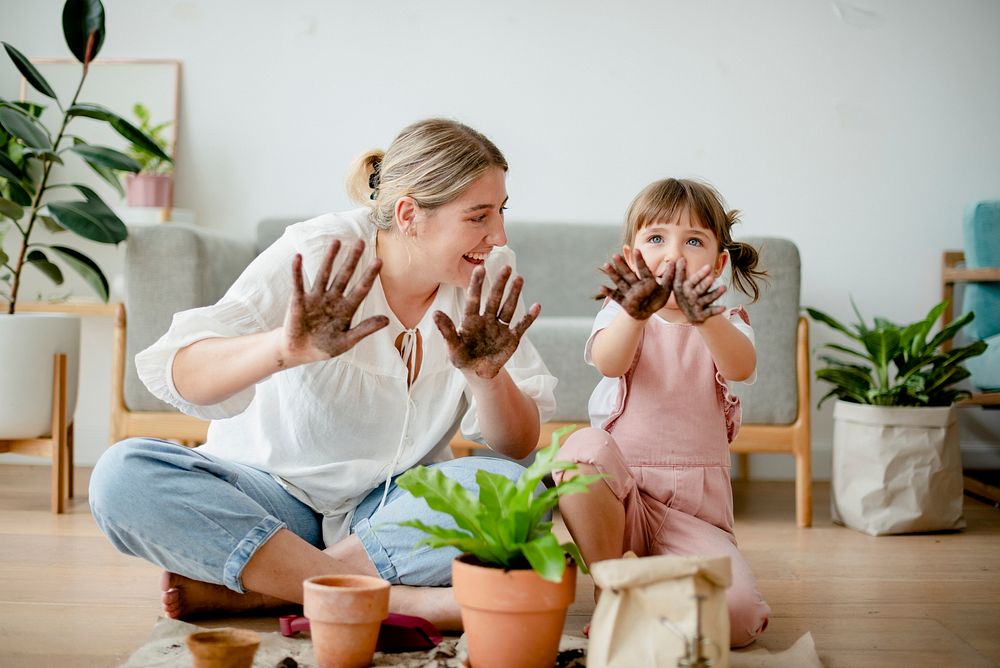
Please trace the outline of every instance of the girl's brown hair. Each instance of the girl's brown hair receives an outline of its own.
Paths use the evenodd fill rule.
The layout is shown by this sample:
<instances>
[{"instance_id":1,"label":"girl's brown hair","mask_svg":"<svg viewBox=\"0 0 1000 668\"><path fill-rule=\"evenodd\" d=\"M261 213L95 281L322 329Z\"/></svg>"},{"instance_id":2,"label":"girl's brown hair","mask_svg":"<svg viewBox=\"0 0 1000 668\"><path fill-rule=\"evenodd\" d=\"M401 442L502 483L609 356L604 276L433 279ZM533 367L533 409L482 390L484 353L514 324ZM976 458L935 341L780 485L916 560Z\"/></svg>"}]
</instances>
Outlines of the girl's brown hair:
<instances>
[{"instance_id":1,"label":"girl's brown hair","mask_svg":"<svg viewBox=\"0 0 1000 668\"><path fill-rule=\"evenodd\" d=\"M349 171L347 179L347 190L352 199L370 206L369 220L381 229L391 229L394 218L394 206L401 196L410 196L423 208L432 210L458 198L471 183L490 168L498 167L506 171L508 166L505 158L493 142L477 131L459 122L445 119L425 119L403 129L385 152L379 149L373 149L360 156Z\"/></svg>"},{"instance_id":2,"label":"girl's brown hair","mask_svg":"<svg viewBox=\"0 0 1000 668\"><path fill-rule=\"evenodd\" d=\"M711 185L694 180L669 178L652 183L637 195L630 205L626 217L624 243L631 246L640 230L652 224L673 221L685 208L696 223L714 234L719 243L720 251L729 251L733 280L737 287L756 302L761 294L756 280L767 275L765 271L757 269L758 253L751 245L733 240L731 233L732 226L739 221L739 210L726 211L721 196Z\"/></svg>"}]
</instances>

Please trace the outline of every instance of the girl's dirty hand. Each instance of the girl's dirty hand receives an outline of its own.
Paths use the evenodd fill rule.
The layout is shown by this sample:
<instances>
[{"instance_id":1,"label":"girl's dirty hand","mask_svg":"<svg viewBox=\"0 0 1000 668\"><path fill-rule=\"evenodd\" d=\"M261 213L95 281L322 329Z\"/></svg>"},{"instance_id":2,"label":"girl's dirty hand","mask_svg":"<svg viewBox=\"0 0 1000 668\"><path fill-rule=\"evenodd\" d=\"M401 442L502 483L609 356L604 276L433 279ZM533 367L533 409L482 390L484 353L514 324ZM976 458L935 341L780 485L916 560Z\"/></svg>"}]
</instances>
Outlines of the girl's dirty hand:
<instances>
[{"instance_id":1,"label":"girl's dirty hand","mask_svg":"<svg viewBox=\"0 0 1000 668\"><path fill-rule=\"evenodd\" d=\"M284 322L284 363L288 366L331 358L345 352L366 336L388 325L387 316L370 317L351 328L351 322L356 310L371 288L381 266L381 260L375 259L362 275L359 281L349 292L345 291L366 245L359 239L331 283L333 265L342 243L335 239L329 250L311 288L305 289L302 268L302 256L298 253L293 260L293 291Z\"/></svg>"},{"instance_id":2,"label":"girl's dirty hand","mask_svg":"<svg viewBox=\"0 0 1000 668\"><path fill-rule=\"evenodd\" d=\"M678 307L684 314L691 324L700 324L709 318L725 311L725 307L712 304L727 291L725 286L711 290L715 277L711 272L711 265L706 265L694 273L690 277L686 276L686 262L685 258L678 258L673 277L673 290Z\"/></svg>"},{"instance_id":3,"label":"girl's dirty hand","mask_svg":"<svg viewBox=\"0 0 1000 668\"><path fill-rule=\"evenodd\" d=\"M661 264L663 270L659 277L653 275L643 258L640 250L634 248L633 253L634 272L620 254L613 255L611 261L605 264L601 269L612 281L616 287L601 286L598 298L610 298L619 303L630 316L637 320L646 320L666 305L670 297L675 272L674 261L670 260Z\"/></svg>"},{"instance_id":4,"label":"girl's dirty hand","mask_svg":"<svg viewBox=\"0 0 1000 668\"><path fill-rule=\"evenodd\" d=\"M509 266L502 268L491 290L485 307L481 314L482 289L486 273L485 268L481 266L474 270L467 295L465 310L459 330L443 311L434 312L434 321L446 342L450 359L456 368L486 379L494 378L517 349L521 338L540 313L540 304L533 304L525 315L516 323L511 323L524 282L520 276L513 279L509 295L503 299L504 291L512 272Z\"/></svg>"}]
</instances>

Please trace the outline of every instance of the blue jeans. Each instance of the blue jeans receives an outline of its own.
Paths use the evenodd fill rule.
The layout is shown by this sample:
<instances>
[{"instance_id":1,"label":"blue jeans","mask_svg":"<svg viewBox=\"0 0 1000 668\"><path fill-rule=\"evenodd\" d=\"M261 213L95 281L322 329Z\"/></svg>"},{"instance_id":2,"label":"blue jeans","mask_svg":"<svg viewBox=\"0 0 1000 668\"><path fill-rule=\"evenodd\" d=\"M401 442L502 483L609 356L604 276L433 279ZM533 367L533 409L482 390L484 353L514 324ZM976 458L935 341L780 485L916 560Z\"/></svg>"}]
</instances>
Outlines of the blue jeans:
<instances>
[{"instance_id":1,"label":"blue jeans","mask_svg":"<svg viewBox=\"0 0 1000 668\"><path fill-rule=\"evenodd\" d=\"M284 527L322 550L321 515L287 493L268 473L158 439L138 438L121 442L103 453L92 474L89 495L92 513L99 527L119 551L146 559L171 572L201 581L219 584L240 593L245 593L241 578L244 567L259 548ZM394 584L442 587L451 583L451 561L458 552L451 548L434 549L416 545L425 533L395 524L410 519L455 528L452 517L430 509L424 501L398 488L393 480L384 507L378 512L384 485L374 489L357 507L349 530L359 538L380 576ZM432 465L473 493L477 493L476 472L483 469L504 475L515 482L524 469L514 462L492 457L466 457Z\"/></svg>"}]
</instances>

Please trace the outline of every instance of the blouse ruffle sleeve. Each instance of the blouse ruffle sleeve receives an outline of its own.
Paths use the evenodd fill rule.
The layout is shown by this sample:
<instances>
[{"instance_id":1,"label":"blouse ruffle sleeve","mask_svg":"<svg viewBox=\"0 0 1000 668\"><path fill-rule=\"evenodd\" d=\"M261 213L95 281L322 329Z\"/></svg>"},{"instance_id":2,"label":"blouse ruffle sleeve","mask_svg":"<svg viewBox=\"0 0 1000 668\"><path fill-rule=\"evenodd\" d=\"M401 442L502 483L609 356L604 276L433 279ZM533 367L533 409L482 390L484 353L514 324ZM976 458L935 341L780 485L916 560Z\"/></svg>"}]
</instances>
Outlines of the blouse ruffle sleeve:
<instances>
[{"instance_id":1,"label":"blouse ruffle sleeve","mask_svg":"<svg viewBox=\"0 0 1000 668\"><path fill-rule=\"evenodd\" d=\"M170 328L158 341L134 357L138 376L153 395L188 415L204 419L225 419L243 413L255 397L255 386L249 387L216 404L199 406L186 401L178 392L173 382L172 369L175 356L180 349L202 339L239 336L273 330L282 324L292 289L291 265L295 253L303 254L303 272L308 287L308 277L315 275L330 240L300 233L299 226L292 226L271 246L253 260L219 302L213 305L184 311L174 315Z\"/></svg>"},{"instance_id":2,"label":"blouse ruffle sleeve","mask_svg":"<svg viewBox=\"0 0 1000 668\"><path fill-rule=\"evenodd\" d=\"M507 362L504 367L518 388L533 401L538 409L540 422L545 423L555 414L556 406L554 390L558 381L549 371L535 348L529 340L530 328L522 338L516 351ZM483 295L486 295L497 274L504 265L511 265L512 276L516 275L516 260L513 251L506 247L494 249L487 261L487 275L483 288ZM466 395L469 405L461 421L460 429L465 439L483 443L474 397L467 388ZM512 322L517 322L526 312L523 298L519 298Z\"/></svg>"}]
</instances>

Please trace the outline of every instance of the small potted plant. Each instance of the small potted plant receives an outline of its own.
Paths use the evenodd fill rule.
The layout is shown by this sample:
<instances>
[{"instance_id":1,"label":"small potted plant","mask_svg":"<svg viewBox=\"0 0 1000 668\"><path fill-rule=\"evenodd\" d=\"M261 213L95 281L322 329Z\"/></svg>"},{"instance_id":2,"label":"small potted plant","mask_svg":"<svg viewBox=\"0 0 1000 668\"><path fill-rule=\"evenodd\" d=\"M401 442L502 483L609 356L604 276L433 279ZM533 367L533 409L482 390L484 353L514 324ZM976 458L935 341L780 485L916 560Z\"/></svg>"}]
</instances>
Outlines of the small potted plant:
<instances>
[{"instance_id":1,"label":"small potted plant","mask_svg":"<svg viewBox=\"0 0 1000 668\"><path fill-rule=\"evenodd\" d=\"M962 514L963 482L954 404L971 394L954 386L970 375L961 363L983 352L987 346L982 340L942 353L940 345L951 340L975 315L971 312L931 334L947 303L943 302L931 309L924 319L902 326L878 316L870 327L855 307L858 322L848 327L821 311L807 308L809 315L848 337L858 345L852 348L831 342L825 346L849 357L820 356L828 367L817 370L816 377L834 386L819 402L836 396L834 419L832 513L835 521L872 535L959 529L965 526Z\"/></svg>"},{"instance_id":2,"label":"small potted plant","mask_svg":"<svg viewBox=\"0 0 1000 668\"><path fill-rule=\"evenodd\" d=\"M463 553L453 561L453 594L461 607L471 666L478 668L551 667L555 662L567 610L575 597L576 565L586 572L579 550L573 543L559 544L547 516L561 496L584 491L602 475L579 475L535 495L543 477L555 470L573 470L576 464L555 460L561 436L573 426L554 432L552 444L536 453L535 459L516 484L501 475L482 470L477 473L478 498L436 470L418 466L402 475L397 482L398 486L425 500L430 508L452 516L459 528L429 526L417 520L402 523L429 534L421 543L434 547L455 547Z\"/></svg>"},{"instance_id":3,"label":"small potted plant","mask_svg":"<svg viewBox=\"0 0 1000 668\"><path fill-rule=\"evenodd\" d=\"M133 114L139 122L138 128L153 141L160 151L151 151L147 144L131 143L126 152L139 166L139 172L125 174L125 184L126 204L131 207L149 207L170 208L173 200L173 162L165 156L170 144L163 133L172 125L172 120L153 125L148 107L138 102L133 107Z\"/></svg>"}]
</instances>

